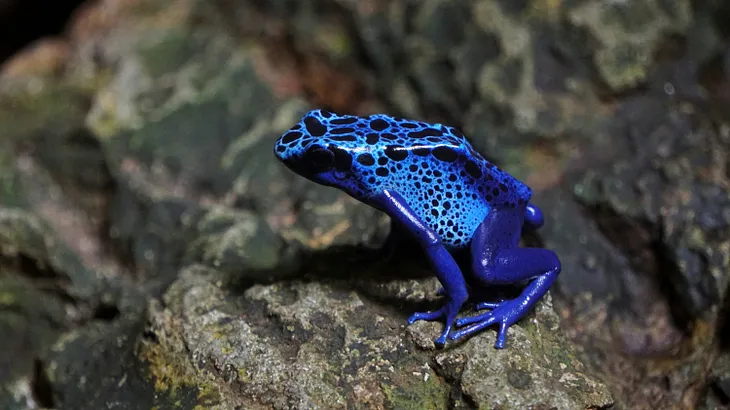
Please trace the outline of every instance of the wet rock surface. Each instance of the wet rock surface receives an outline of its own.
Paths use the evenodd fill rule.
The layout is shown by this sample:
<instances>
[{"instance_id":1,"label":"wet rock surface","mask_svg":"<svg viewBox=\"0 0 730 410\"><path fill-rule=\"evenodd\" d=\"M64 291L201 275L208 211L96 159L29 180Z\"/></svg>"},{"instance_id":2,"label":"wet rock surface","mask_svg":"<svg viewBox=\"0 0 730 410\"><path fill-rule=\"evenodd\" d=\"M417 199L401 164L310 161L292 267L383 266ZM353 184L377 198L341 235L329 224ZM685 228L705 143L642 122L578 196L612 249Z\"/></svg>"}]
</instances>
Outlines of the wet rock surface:
<instances>
[{"instance_id":1,"label":"wet rock surface","mask_svg":"<svg viewBox=\"0 0 730 410\"><path fill-rule=\"evenodd\" d=\"M730 14L722 2L480 1L469 2L291 1L231 2L101 0L79 9L63 38L42 40L3 65L0 77L0 335L0 408L434 408L716 408L728 405L728 300L730 248L728 41L721 24ZM510 331L507 350L493 350L494 329L440 351L432 344L441 327L435 323L405 324L412 311L437 306L437 283L404 247L393 260L377 262L372 252L389 232L387 217L333 190L302 180L275 162L271 151L274 140L314 105L357 114L381 111L459 126L482 153L535 188L535 200L546 213L546 226L524 242L556 250L564 269L550 296Z\"/></svg>"}]
</instances>

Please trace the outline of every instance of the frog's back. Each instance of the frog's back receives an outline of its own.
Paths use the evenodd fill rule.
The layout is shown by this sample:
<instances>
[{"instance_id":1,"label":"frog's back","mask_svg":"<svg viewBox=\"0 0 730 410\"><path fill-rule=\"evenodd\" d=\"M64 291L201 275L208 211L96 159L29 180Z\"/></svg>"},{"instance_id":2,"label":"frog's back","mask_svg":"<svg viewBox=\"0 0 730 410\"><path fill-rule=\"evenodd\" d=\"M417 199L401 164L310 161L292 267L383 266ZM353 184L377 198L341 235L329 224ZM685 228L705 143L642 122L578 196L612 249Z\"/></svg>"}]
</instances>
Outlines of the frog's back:
<instances>
[{"instance_id":1,"label":"frog's back","mask_svg":"<svg viewBox=\"0 0 730 410\"><path fill-rule=\"evenodd\" d=\"M531 196L530 188L482 157L459 131L452 127L409 120L378 114L365 117L338 115L315 109L304 117L299 130L316 129L320 141L327 142L332 149L348 153L352 159L349 175L341 183L352 195L365 202L371 196L386 189L394 190L403 196L415 213L440 235L447 246L456 247L467 246L474 232L492 207L513 207L526 204Z\"/></svg>"}]
</instances>

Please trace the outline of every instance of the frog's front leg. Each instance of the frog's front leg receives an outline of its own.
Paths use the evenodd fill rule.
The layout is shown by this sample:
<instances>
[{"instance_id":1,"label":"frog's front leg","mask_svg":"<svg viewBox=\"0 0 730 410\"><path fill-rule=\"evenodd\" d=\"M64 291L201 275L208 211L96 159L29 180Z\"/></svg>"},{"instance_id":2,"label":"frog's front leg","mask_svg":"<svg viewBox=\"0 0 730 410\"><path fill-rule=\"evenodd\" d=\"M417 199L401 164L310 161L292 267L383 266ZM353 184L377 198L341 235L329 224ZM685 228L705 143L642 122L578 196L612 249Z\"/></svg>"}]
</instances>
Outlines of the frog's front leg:
<instances>
[{"instance_id":1,"label":"frog's front leg","mask_svg":"<svg viewBox=\"0 0 730 410\"><path fill-rule=\"evenodd\" d=\"M409 319L409 324L419 320L435 320L443 318L445 323L444 329L440 337L435 340L436 345L444 346L455 319L467 297L466 284L461 271L453 257L444 246L440 237L421 220L413 211L402 196L396 192L386 190L370 198L369 202L373 205L387 213L391 218L397 221L408 231L414 235L424 250L446 294L446 302L439 310L431 312L422 312L414 313Z\"/></svg>"},{"instance_id":2,"label":"frog's front leg","mask_svg":"<svg viewBox=\"0 0 730 410\"><path fill-rule=\"evenodd\" d=\"M476 316L462 318L456 321L457 326L472 325L449 334L451 339L456 339L473 334L494 324L499 324L499 328L495 348L503 348L505 344L507 329L525 315L547 291L561 271L561 264L556 254L550 250L539 248L519 248L519 240L526 209L522 207L491 210L474 234L471 246L474 273L484 284L514 284L531 280L518 298L497 303L484 303L480 306L494 309Z\"/></svg>"}]
</instances>

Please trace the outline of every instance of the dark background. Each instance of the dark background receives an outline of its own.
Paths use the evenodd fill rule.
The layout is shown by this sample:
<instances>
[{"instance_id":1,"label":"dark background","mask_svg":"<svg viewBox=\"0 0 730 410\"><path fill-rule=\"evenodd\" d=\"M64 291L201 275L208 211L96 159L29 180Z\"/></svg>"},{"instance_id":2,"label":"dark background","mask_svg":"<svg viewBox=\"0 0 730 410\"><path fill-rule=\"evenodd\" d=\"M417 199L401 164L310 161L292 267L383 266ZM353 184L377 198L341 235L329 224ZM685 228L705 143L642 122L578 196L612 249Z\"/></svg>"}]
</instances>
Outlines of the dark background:
<instances>
[{"instance_id":1,"label":"dark background","mask_svg":"<svg viewBox=\"0 0 730 410\"><path fill-rule=\"evenodd\" d=\"M61 0L57 1L47 0L29 0L25 1L7 0L0 0L0 49L0 62L4 61L27 44L44 36L59 34L63 29L67 21L75 9L84 2L80 0Z\"/></svg>"}]
</instances>

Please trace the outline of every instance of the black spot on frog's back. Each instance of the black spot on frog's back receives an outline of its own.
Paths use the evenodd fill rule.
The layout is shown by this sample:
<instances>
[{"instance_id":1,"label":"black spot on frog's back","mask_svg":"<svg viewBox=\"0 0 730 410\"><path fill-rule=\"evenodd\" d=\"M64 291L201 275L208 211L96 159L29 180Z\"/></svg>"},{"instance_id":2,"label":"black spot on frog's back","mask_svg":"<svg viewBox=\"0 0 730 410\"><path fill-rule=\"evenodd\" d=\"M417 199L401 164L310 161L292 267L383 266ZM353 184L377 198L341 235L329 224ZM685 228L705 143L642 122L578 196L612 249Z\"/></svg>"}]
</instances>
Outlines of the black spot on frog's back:
<instances>
[{"instance_id":1,"label":"black spot on frog's back","mask_svg":"<svg viewBox=\"0 0 730 410\"><path fill-rule=\"evenodd\" d=\"M329 132L332 134L337 135L346 134L350 134L355 132L355 129L350 127L335 127Z\"/></svg>"},{"instance_id":2,"label":"black spot on frog's back","mask_svg":"<svg viewBox=\"0 0 730 410\"><path fill-rule=\"evenodd\" d=\"M356 142L357 140L356 136L350 135L336 135L329 138L333 141L346 142Z\"/></svg>"},{"instance_id":3,"label":"black spot on frog's back","mask_svg":"<svg viewBox=\"0 0 730 410\"><path fill-rule=\"evenodd\" d=\"M435 128L426 128L416 131L412 131L407 134L409 138L418 139L429 137L442 137L444 133L440 130Z\"/></svg>"},{"instance_id":4,"label":"black spot on frog's back","mask_svg":"<svg viewBox=\"0 0 730 410\"><path fill-rule=\"evenodd\" d=\"M342 116L344 117L334 119L330 121L331 124L336 125L348 125L353 124L359 121L358 117L352 116Z\"/></svg>"},{"instance_id":5,"label":"black spot on frog's back","mask_svg":"<svg viewBox=\"0 0 730 410\"><path fill-rule=\"evenodd\" d=\"M281 138L281 142L285 144L289 144L297 140L303 136L304 135L300 132L294 131L289 131Z\"/></svg>"},{"instance_id":6,"label":"black spot on frog's back","mask_svg":"<svg viewBox=\"0 0 730 410\"><path fill-rule=\"evenodd\" d=\"M383 119L379 118L376 118L370 122L370 128L375 131L382 131L388 128L390 125L388 122Z\"/></svg>"},{"instance_id":7,"label":"black spot on frog's back","mask_svg":"<svg viewBox=\"0 0 730 410\"><path fill-rule=\"evenodd\" d=\"M476 179L480 179L482 176L482 172L481 168L478 163L472 160L468 160L464 166L467 173L472 177Z\"/></svg>"},{"instance_id":8,"label":"black spot on frog's back","mask_svg":"<svg viewBox=\"0 0 730 410\"><path fill-rule=\"evenodd\" d=\"M387 157L395 161L401 161L405 160L408 156L408 151L404 147L395 145L389 145L385 147L384 152Z\"/></svg>"},{"instance_id":9,"label":"black spot on frog's back","mask_svg":"<svg viewBox=\"0 0 730 410\"><path fill-rule=\"evenodd\" d=\"M458 154L454 148L447 146L438 146L432 150L432 155L437 159L441 161L450 162L454 162L458 158Z\"/></svg>"},{"instance_id":10,"label":"black spot on frog's back","mask_svg":"<svg viewBox=\"0 0 730 410\"><path fill-rule=\"evenodd\" d=\"M309 116L305 118L304 122L307 132L311 135L317 137L323 136L327 131L327 127L321 123L318 119L313 116Z\"/></svg>"},{"instance_id":11,"label":"black spot on frog's back","mask_svg":"<svg viewBox=\"0 0 730 410\"><path fill-rule=\"evenodd\" d=\"M363 165L367 166L371 166L375 164L375 160L371 154L369 153L362 153L364 154L360 154L357 158L357 162Z\"/></svg>"},{"instance_id":12,"label":"black spot on frog's back","mask_svg":"<svg viewBox=\"0 0 730 410\"><path fill-rule=\"evenodd\" d=\"M422 157L426 157L430 155L432 150L428 147L418 147L411 150L415 155Z\"/></svg>"}]
</instances>

